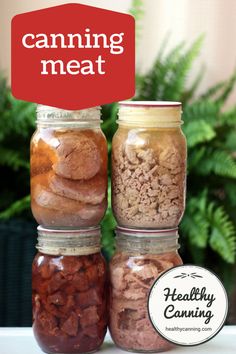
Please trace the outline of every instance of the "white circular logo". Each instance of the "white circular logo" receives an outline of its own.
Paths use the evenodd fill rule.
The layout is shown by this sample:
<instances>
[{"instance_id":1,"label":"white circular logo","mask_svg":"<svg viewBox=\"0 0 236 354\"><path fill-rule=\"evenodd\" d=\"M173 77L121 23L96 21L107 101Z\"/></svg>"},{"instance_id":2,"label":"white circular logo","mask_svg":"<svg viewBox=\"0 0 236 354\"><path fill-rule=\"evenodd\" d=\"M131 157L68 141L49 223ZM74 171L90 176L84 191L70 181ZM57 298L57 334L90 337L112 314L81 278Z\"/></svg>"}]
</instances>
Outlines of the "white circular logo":
<instances>
[{"instance_id":1,"label":"white circular logo","mask_svg":"<svg viewBox=\"0 0 236 354\"><path fill-rule=\"evenodd\" d=\"M183 265L171 269L162 274L155 282L150 291L148 302L148 310L150 319L157 332L163 337L173 343L185 346L197 345L207 341L216 335L222 327L225 321L228 310L228 298L224 287L218 277L210 271L202 267L191 265Z\"/></svg>"}]
</instances>

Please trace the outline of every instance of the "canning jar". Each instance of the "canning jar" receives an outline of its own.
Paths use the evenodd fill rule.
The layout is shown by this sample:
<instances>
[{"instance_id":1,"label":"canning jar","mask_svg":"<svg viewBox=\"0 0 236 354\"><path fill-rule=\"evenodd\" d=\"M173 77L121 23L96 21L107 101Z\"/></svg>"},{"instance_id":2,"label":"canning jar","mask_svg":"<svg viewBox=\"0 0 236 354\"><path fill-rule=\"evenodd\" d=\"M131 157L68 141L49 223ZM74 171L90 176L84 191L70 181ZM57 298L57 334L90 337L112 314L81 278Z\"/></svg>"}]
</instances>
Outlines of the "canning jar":
<instances>
[{"instance_id":1,"label":"canning jar","mask_svg":"<svg viewBox=\"0 0 236 354\"><path fill-rule=\"evenodd\" d=\"M31 206L33 214L38 223L46 227L57 228L72 228L89 227L98 225L103 217L107 206L107 146L106 139L100 127L100 107L91 108L79 111L68 111L46 106L39 105L37 109L37 129L31 140Z\"/></svg>"},{"instance_id":2,"label":"canning jar","mask_svg":"<svg viewBox=\"0 0 236 354\"><path fill-rule=\"evenodd\" d=\"M43 351L47 353L85 353L96 351L103 342L106 331L107 319L106 299L107 295L106 282L106 267L105 262L100 252L100 228L92 228L85 230L70 230L66 231L45 229L39 226L38 231L38 243L37 247L39 252L34 259L32 269L32 277L33 329L36 340Z\"/></svg>"},{"instance_id":3,"label":"canning jar","mask_svg":"<svg viewBox=\"0 0 236 354\"><path fill-rule=\"evenodd\" d=\"M172 267L182 264L182 261L178 253L178 233L177 229L161 231L141 230L134 230L118 227L116 240L117 250L110 263L110 280L111 284L110 295L110 311L109 328L113 339L117 346L125 350L143 352L158 352L170 349L174 346L157 334L150 321L147 309L148 295L151 288L154 282L161 273Z\"/></svg>"},{"instance_id":4,"label":"canning jar","mask_svg":"<svg viewBox=\"0 0 236 354\"><path fill-rule=\"evenodd\" d=\"M183 215L185 204L186 166L186 140L181 129L181 102L130 102L120 102L118 123L119 127L113 138L112 147L112 204L114 215L119 225L134 228L149 228L160 229L177 227Z\"/></svg>"}]
</instances>

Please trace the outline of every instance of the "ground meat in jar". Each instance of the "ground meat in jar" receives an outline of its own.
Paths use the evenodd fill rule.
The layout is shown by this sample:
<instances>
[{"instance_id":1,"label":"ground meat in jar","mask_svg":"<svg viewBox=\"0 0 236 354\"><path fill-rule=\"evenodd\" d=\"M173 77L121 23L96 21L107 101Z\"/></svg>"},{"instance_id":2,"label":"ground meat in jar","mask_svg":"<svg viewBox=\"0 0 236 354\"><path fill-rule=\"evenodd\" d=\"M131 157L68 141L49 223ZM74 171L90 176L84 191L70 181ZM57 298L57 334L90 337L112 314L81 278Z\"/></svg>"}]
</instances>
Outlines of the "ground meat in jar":
<instances>
[{"instance_id":1,"label":"ground meat in jar","mask_svg":"<svg viewBox=\"0 0 236 354\"><path fill-rule=\"evenodd\" d=\"M131 129L121 126L118 130L113 139L112 146L112 205L114 214L118 224L125 227L142 228L152 228L156 229L171 228L177 227L182 217L184 211L185 203L186 165L186 146L185 139L180 130L176 129Z\"/></svg>"}]
</instances>

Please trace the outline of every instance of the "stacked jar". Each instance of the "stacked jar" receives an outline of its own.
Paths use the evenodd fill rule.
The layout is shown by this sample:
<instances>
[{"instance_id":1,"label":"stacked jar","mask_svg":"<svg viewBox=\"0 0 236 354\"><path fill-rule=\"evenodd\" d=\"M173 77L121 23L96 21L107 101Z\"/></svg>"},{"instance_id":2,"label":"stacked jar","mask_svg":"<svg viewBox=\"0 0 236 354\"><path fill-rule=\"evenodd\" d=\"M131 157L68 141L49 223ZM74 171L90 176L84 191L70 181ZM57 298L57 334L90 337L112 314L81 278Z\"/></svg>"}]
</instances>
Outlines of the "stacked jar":
<instances>
[{"instance_id":1,"label":"stacked jar","mask_svg":"<svg viewBox=\"0 0 236 354\"><path fill-rule=\"evenodd\" d=\"M147 313L148 294L154 282L159 275L166 270L182 263L177 251L178 226L184 213L185 203L186 173L186 141L181 129L181 102L150 102L126 101L120 103L118 123L119 127L113 138L112 147L112 202L113 212L118 224L116 232L117 236L117 251L110 263L111 285L111 298L109 326L114 342L123 349L131 351L150 352L156 352L170 349L171 344L159 336L153 328Z\"/></svg>"},{"instance_id":2,"label":"stacked jar","mask_svg":"<svg viewBox=\"0 0 236 354\"><path fill-rule=\"evenodd\" d=\"M105 213L107 205L107 146L106 139L100 127L100 107L77 111L67 111L45 106L37 106L37 129L31 140L31 206L34 217L39 224L38 231L38 252L33 263L33 325L34 333L40 347L47 353L85 353L96 351L102 344L106 331L107 320L106 297L106 271L105 262L101 254L100 236L100 228L99 224Z\"/></svg>"}]
</instances>

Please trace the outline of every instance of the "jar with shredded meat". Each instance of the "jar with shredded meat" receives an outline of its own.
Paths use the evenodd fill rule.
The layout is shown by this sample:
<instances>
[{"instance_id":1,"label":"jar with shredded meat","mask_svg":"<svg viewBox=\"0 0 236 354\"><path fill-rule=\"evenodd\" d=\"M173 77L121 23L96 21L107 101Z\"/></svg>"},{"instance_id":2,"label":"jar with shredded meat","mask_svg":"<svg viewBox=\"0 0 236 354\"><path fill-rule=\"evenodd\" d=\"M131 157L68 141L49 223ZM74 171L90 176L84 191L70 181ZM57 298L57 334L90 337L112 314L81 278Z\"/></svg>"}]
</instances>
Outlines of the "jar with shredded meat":
<instances>
[{"instance_id":1,"label":"jar with shredded meat","mask_svg":"<svg viewBox=\"0 0 236 354\"><path fill-rule=\"evenodd\" d=\"M41 349L47 353L88 353L98 350L103 342L107 326L107 291L106 264L100 252L100 228L92 228L85 230L70 230L66 231L58 230L51 230L38 227L38 243L37 247L39 252L34 259L32 269L32 277L33 329L35 337Z\"/></svg>"},{"instance_id":2,"label":"jar with shredded meat","mask_svg":"<svg viewBox=\"0 0 236 354\"><path fill-rule=\"evenodd\" d=\"M33 214L37 222L45 227L58 228L72 228L89 227L98 225L103 217L107 206L107 144L106 139L100 127L100 108L97 107L79 111L66 111L51 107L43 106L39 105L37 109L37 129L31 140L31 206Z\"/></svg>"},{"instance_id":3,"label":"jar with shredded meat","mask_svg":"<svg viewBox=\"0 0 236 354\"><path fill-rule=\"evenodd\" d=\"M148 313L147 306L149 292L154 282L164 271L178 265L183 264L178 252L178 233L177 229L159 231L126 229L121 227L117 227L117 250L110 263L110 311L109 328L113 339L116 345L125 350L139 352L159 352L171 349L173 345L161 337L152 326Z\"/></svg>"},{"instance_id":4,"label":"jar with shredded meat","mask_svg":"<svg viewBox=\"0 0 236 354\"><path fill-rule=\"evenodd\" d=\"M181 129L181 102L149 102L127 101L120 103L118 123L119 127L112 140L112 204L114 215L119 225L134 228L147 228L160 229L177 227L183 215L185 206L186 164L186 140Z\"/></svg>"}]
</instances>

